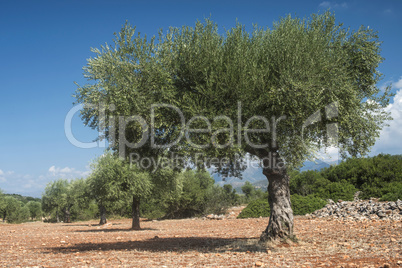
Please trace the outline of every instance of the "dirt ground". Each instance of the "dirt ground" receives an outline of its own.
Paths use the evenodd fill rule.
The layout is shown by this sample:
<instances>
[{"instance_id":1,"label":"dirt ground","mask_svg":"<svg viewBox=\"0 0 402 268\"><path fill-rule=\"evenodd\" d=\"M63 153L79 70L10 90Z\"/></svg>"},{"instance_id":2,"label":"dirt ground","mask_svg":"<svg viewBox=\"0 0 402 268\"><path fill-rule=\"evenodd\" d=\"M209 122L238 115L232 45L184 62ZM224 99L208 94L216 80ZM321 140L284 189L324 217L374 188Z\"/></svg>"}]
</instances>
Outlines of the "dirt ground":
<instances>
[{"instance_id":1,"label":"dirt ground","mask_svg":"<svg viewBox=\"0 0 402 268\"><path fill-rule=\"evenodd\" d=\"M40 222L20 224L0 224L0 267L162 267L332 267L402 267L402 223L389 221L371 221L349 222L321 219L308 219L304 217L295 217L295 232L299 240L298 243L288 242L266 248L257 243L259 236L266 226L269 218L212 220L194 219L154 221L141 221L143 231L130 231L131 222L127 219L110 221L106 226L98 226L97 221L53 224Z\"/></svg>"}]
</instances>

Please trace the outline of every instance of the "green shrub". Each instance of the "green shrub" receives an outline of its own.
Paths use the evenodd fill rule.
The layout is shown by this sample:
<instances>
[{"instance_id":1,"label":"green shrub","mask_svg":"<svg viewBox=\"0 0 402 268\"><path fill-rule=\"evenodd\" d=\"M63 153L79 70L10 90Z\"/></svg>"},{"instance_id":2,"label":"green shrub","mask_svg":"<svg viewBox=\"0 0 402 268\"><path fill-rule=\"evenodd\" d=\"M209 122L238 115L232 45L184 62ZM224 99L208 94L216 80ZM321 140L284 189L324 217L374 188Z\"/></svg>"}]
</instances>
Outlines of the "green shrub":
<instances>
[{"instance_id":1,"label":"green shrub","mask_svg":"<svg viewBox=\"0 0 402 268\"><path fill-rule=\"evenodd\" d=\"M291 196L291 202L294 215L303 215L314 212L315 211L322 208L326 205L326 201L319 197L317 197L313 195L303 196L296 194Z\"/></svg>"},{"instance_id":2,"label":"green shrub","mask_svg":"<svg viewBox=\"0 0 402 268\"><path fill-rule=\"evenodd\" d=\"M232 201L228 199L225 190L221 187L217 185L213 185L207 189L205 196L205 205L204 212L207 214L225 214L227 210L230 206Z\"/></svg>"},{"instance_id":3,"label":"green shrub","mask_svg":"<svg viewBox=\"0 0 402 268\"><path fill-rule=\"evenodd\" d=\"M291 202L294 215L303 215L314 212L316 210L320 209L326 205L326 201L319 197L313 195L303 196L295 194L291 196ZM266 217L270 216L270 208L267 200L263 199L259 199L251 202L242 211L237 218L251 218Z\"/></svg>"},{"instance_id":4,"label":"green shrub","mask_svg":"<svg viewBox=\"0 0 402 268\"><path fill-rule=\"evenodd\" d=\"M383 193L381 198L380 201L395 201L399 199L402 199L402 183L400 182L392 182L394 183L390 183L385 187L383 189Z\"/></svg>"},{"instance_id":5,"label":"green shrub","mask_svg":"<svg viewBox=\"0 0 402 268\"><path fill-rule=\"evenodd\" d=\"M248 204L246 208L244 208L237 218L251 218L266 217L270 216L270 208L267 200L258 199L253 201Z\"/></svg>"},{"instance_id":6,"label":"green shrub","mask_svg":"<svg viewBox=\"0 0 402 268\"><path fill-rule=\"evenodd\" d=\"M353 185L349 183L344 180L340 181L342 182L333 182L329 184L318 192L317 195L318 196L324 199L329 199L336 200L340 199L346 201L352 201L354 197L354 195L358 190Z\"/></svg>"}]
</instances>

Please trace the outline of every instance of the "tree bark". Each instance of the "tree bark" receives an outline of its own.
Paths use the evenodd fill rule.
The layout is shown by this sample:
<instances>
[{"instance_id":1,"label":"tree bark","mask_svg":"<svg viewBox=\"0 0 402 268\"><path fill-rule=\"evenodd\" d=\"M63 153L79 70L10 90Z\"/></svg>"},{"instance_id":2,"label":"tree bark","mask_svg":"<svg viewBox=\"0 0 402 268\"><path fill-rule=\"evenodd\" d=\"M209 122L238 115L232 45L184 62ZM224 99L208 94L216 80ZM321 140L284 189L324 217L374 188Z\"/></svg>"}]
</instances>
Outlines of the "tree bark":
<instances>
[{"instance_id":1,"label":"tree bark","mask_svg":"<svg viewBox=\"0 0 402 268\"><path fill-rule=\"evenodd\" d=\"M99 225L103 225L107 223L106 214L106 209L103 205L99 205L100 219Z\"/></svg>"},{"instance_id":2,"label":"tree bark","mask_svg":"<svg viewBox=\"0 0 402 268\"><path fill-rule=\"evenodd\" d=\"M63 211L64 215L64 221L65 223L69 223L71 222L70 217L71 212L70 214L70 209L71 208L67 207L66 208L65 207Z\"/></svg>"},{"instance_id":3,"label":"tree bark","mask_svg":"<svg viewBox=\"0 0 402 268\"><path fill-rule=\"evenodd\" d=\"M140 230L140 199L133 196L132 209L132 229L135 230Z\"/></svg>"},{"instance_id":4,"label":"tree bark","mask_svg":"<svg viewBox=\"0 0 402 268\"><path fill-rule=\"evenodd\" d=\"M57 206L56 211L56 222L59 223L60 222L59 215L59 211Z\"/></svg>"},{"instance_id":5,"label":"tree bark","mask_svg":"<svg viewBox=\"0 0 402 268\"><path fill-rule=\"evenodd\" d=\"M270 168L263 168L263 173L267 178L269 183L268 188L268 200L270 208L270 215L269 222L267 227L260 237L260 241L264 242L287 238L294 239L293 230L293 211L291 207L289 183L289 177L284 167L279 169L274 168Z\"/></svg>"}]
</instances>

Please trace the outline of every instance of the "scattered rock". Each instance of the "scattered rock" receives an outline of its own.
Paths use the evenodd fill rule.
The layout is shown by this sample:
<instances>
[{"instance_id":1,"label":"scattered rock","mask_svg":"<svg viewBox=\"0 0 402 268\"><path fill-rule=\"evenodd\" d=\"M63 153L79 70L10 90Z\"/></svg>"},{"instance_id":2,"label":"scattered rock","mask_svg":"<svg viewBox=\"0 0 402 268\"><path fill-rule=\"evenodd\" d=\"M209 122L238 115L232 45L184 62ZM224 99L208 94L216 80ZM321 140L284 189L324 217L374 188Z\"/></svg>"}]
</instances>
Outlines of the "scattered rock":
<instances>
[{"instance_id":1,"label":"scattered rock","mask_svg":"<svg viewBox=\"0 0 402 268\"><path fill-rule=\"evenodd\" d=\"M255 263L255 264L256 267L260 267L264 264L262 262L258 261Z\"/></svg>"},{"instance_id":2,"label":"scattered rock","mask_svg":"<svg viewBox=\"0 0 402 268\"><path fill-rule=\"evenodd\" d=\"M332 200L328 200L328 204L323 208L305 216L312 218L321 218L326 217L338 219L353 220L360 220L369 219L374 220L381 219L402 220L402 201L398 199L396 202L379 202L378 199L371 198L370 200L361 200L355 195L355 201L345 201L339 200L337 203Z\"/></svg>"},{"instance_id":3,"label":"scattered rock","mask_svg":"<svg viewBox=\"0 0 402 268\"><path fill-rule=\"evenodd\" d=\"M226 216L222 214L220 215L211 214L209 215L208 215L204 218L209 219L222 220L226 218Z\"/></svg>"}]
</instances>

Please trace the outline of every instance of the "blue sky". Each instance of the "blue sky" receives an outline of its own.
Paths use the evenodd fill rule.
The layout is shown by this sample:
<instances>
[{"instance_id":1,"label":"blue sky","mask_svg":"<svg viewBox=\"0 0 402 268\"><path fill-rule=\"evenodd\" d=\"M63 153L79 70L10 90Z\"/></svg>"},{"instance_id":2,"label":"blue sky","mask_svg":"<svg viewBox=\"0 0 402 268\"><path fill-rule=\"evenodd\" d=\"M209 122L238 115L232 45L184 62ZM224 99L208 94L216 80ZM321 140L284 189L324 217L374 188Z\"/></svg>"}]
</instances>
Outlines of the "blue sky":
<instances>
[{"instance_id":1,"label":"blue sky","mask_svg":"<svg viewBox=\"0 0 402 268\"><path fill-rule=\"evenodd\" d=\"M90 51L90 47L98 47L106 42L111 43L114 32L118 32L126 20L137 27L138 32L149 35L155 35L160 28L166 29L170 26L194 25L195 21L210 17L222 28L229 28L235 25L236 20L250 28L254 24L271 27L273 22L288 14L304 17L316 12L330 9L335 12L337 20L354 29L364 25L377 30L382 41L382 56L386 58L379 70L385 75L379 86L393 82L393 91L397 94L387 109L391 112L395 120L391 122L389 127L382 131L380 138L370 154L375 155L381 152L395 154L402 153L402 53L400 48L402 41L402 2L386 0L380 1L286 1L150 1L74 1L17 1L1 1L0 6L0 123L0 189L6 192L26 195L39 196L48 182L58 178L72 178L86 176L89 171L89 162L103 153L103 148L81 149L71 144L66 137L64 127L65 118L74 101L72 95L76 88L74 81L85 84L81 69L86 63L86 59L94 55ZM78 117L74 117L72 128L76 138L84 142L89 142L96 138L97 133L85 127Z\"/></svg>"}]
</instances>

